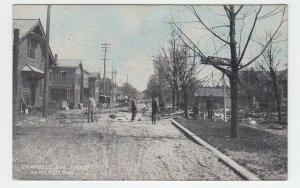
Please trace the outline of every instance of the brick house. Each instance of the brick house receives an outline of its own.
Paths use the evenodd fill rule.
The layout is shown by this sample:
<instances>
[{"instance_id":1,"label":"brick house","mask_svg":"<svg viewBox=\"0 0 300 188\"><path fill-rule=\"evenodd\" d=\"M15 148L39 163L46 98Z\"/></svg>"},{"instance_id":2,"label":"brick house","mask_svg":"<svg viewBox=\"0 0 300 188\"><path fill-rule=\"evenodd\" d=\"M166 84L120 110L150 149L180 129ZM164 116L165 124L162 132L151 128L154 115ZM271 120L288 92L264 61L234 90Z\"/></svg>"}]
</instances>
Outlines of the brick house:
<instances>
[{"instance_id":1,"label":"brick house","mask_svg":"<svg viewBox=\"0 0 300 188\"><path fill-rule=\"evenodd\" d=\"M43 96L44 72L45 54L46 48L45 46L46 42L45 32L39 19L13 19L13 31L19 31L19 37L18 35L19 42L17 46L18 48L18 55L16 73L15 77L17 78L16 83L17 92L15 98L17 107L21 109L21 105L24 101L32 106L38 107L42 107ZM52 65L56 64L55 60L50 49L49 60L49 64Z\"/></svg>"},{"instance_id":2,"label":"brick house","mask_svg":"<svg viewBox=\"0 0 300 188\"><path fill-rule=\"evenodd\" d=\"M67 101L70 108L77 108L79 102L83 102L83 71L82 60L76 59L57 59L57 55L56 58L57 66L51 66L50 69L49 88L51 101L53 101L61 107L62 101Z\"/></svg>"}]
</instances>

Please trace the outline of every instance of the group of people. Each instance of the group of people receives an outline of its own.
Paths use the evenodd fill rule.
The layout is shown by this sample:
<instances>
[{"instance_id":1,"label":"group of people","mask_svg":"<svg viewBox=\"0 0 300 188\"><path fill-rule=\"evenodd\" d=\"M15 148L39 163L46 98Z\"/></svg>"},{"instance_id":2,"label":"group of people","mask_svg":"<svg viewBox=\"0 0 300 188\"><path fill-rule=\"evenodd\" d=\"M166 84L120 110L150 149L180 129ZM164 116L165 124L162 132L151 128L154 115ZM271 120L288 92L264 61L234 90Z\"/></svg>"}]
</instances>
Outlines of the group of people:
<instances>
[{"instance_id":1,"label":"group of people","mask_svg":"<svg viewBox=\"0 0 300 188\"><path fill-rule=\"evenodd\" d=\"M208 119L211 120L212 120L213 114L213 109L214 105L213 101L213 97L211 94L210 96L206 101L206 106L208 115ZM195 102L197 103L194 103L193 110L193 116L195 120L198 119L199 109L199 103Z\"/></svg>"},{"instance_id":2,"label":"group of people","mask_svg":"<svg viewBox=\"0 0 300 188\"><path fill-rule=\"evenodd\" d=\"M89 97L87 106L88 110L88 122L94 122L94 118L96 107L96 102L94 98L92 92ZM155 124L157 120L157 116L160 111L158 100L156 97L153 97L152 100L152 124ZM131 113L132 111L131 121L134 121L137 114L137 105L135 100L134 97L131 101Z\"/></svg>"},{"instance_id":3,"label":"group of people","mask_svg":"<svg viewBox=\"0 0 300 188\"><path fill-rule=\"evenodd\" d=\"M92 94L90 94L90 96L88 100L88 122L94 122L94 117L96 106L96 102ZM159 103L157 98L153 96L151 105L152 113L151 117L152 121L152 125L156 123L158 114L160 111ZM212 120L213 114L213 99L212 95L207 99L206 104L208 115L208 119L211 120ZM131 101L131 113L132 111L131 121L134 121L136 117L137 113L137 105L135 100L134 97ZM194 119L198 119L199 109L199 104L197 103L195 103L193 107L193 109Z\"/></svg>"},{"instance_id":4,"label":"group of people","mask_svg":"<svg viewBox=\"0 0 300 188\"><path fill-rule=\"evenodd\" d=\"M152 124L155 124L156 123L158 114L160 111L158 100L155 96L154 98L153 96L151 105L152 109ZM131 121L134 121L137 113L137 107L135 99L132 99L131 102L131 108L132 114Z\"/></svg>"}]
</instances>

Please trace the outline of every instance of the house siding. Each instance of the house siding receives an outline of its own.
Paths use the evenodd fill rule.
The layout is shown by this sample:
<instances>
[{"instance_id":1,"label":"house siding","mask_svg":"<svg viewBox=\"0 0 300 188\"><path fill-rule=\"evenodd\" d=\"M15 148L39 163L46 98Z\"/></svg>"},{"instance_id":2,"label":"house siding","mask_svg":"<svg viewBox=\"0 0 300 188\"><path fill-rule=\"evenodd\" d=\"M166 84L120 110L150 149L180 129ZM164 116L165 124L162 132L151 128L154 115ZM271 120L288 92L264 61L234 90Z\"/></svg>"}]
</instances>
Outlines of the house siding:
<instances>
[{"instance_id":1,"label":"house siding","mask_svg":"<svg viewBox=\"0 0 300 188\"><path fill-rule=\"evenodd\" d=\"M74 108L77 108L78 103L82 101L81 99L82 85L82 66L78 66L77 68L73 67L66 67L54 66L50 68L52 72L52 78L51 83L49 87L50 88L50 92L51 100L54 101L58 102L60 105L62 101L67 101L70 103L74 103ZM62 73L65 72L65 79L66 80L62 81ZM67 90L71 91L70 92L70 98L67 98Z\"/></svg>"},{"instance_id":2,"label":"house siding","mask_svg":"<svg viewBox=\"0 0 300 188\"><path fill-rule=\"evenodd\" d=\"M44 71L44 61L42 53L42 48L39 42L37 46L35 53L35 59L33 59L29 58L27 54L28 50L28 38L25 38L19 45L18 65L17 74L18 79L17 86L17 92L18 90L17 97L17 104L21 109L21 95L24 95L25 97L30 95L30 88L29 84L26 80L30 75L29 73L27 74L22 73L22 69L26 66L25 65L33 66L43 71ZM43 78L42 78L36 83L35 94L35 101L34 106L39 107L43 106L42 105L43 97L42 99L43 87Z\"/></svg>"}]
</instances>

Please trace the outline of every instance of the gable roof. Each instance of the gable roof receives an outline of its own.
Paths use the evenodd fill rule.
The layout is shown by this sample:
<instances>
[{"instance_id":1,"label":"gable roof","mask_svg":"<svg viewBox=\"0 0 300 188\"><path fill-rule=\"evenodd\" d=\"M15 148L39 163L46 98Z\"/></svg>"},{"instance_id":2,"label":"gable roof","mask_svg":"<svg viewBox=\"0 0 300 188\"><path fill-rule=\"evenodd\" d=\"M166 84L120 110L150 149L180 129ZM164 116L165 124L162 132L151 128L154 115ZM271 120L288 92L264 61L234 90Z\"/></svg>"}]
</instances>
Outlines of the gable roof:
<instances>
[{"instance_id":1,"label":"gable roof","mask_svg":"<svg viewBox=\"0 0 300 188\"><path fill-rule=\"evenodd\" d=\"M78 59L57 59L56 62L57 62L57 66L59 67L63 67L76 68L79 66L82 66L82 60Z\"/></svg>"},{"instance_id":2,"label":"gable roof","mask_svg":"<svg viewBox=\"0 0 300 188\"><path fill-rule=\"evenodd\" d=\"M40 30L43 38L45 39L46 37L45 32L40 21L40 19L13 19L13 29L19 29L19 43L21 43L28 35L29 34L38 27ZM56 64L55 59L52 52L51 48L49 46L50 53L50 57L49 57L54 65Z\"/></svg>"},{"instance_id":3,"label":"gable roof","mask_svg":"<svg viewBox=\"0 0 300 188\"><path fill-rule=\"evenodd\" d=\"M90 72L89 74L89 78L97 78L95 79L99 78L99 73L94 72Z\"/></svg>"},{"instance_id":4,"label":"gable roof","mask_svg":"<svg viewBox=\"0 0 300 188\"><path fill-rule=\"evenodd\" d=\"M13 19L13 29L19 29L20 39L20 41L24 38L39 25L41 26L40 24L40 20L38 19Z\"/></svg>"}]
</instances>

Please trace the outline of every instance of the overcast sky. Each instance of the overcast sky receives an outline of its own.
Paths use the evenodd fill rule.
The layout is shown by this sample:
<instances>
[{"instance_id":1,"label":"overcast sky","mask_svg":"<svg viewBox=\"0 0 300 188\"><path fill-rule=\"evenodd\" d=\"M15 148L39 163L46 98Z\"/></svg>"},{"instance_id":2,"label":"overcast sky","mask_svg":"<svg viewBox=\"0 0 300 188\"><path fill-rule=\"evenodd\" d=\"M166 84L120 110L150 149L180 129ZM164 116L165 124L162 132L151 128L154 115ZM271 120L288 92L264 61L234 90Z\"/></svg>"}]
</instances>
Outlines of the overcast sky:
<instances>
[{"instance_id":1,"label":"overcast sky","mask_svg":"<svg viewBox=\"0 0 300 188\"><path fill-rule=\"evenodd\" d=\"M51 12L50 45L53 53L64 59L82 59L84 68L89 71L100 72L103 76L103 62L104 54L101 48L101 43L110 43L111 45L106 57L108 57L106 74L109 76L113 65L118 72L117 81L119 85L125 82L127 73L131 84L141 91L146 89L149 76L153 73L153 65L152 60L162 47L167 45L171 33L169 23L172 17L177 22L187 22L196 20L189 10L182 6L152 6L84 5L51 5ZM213 37L197 23L181 24L181 26L195 41L199 41L199 46L208 55L212 55L215 50L220 44L218 40L212 40ZM47 9L46 5L15 5L13 9L13 18L40 18L45 30ZM221 15L216 18L215 13L224 13L222 7L212 7L202 6L197 8L204 20L213 25L217 25L224 24L226 17ZM255 31L257 41L262 39L266 30L274 30L279 22L279 17L277 16L259 22ZM244 60L251 58L258 48L253 42ZM241 37L245 37L252 24L253 17L250 16L246 21L245 34ZM283 49L283 62L286 63L287 49L287 42L280 44ZM199 77L204 77L211 73L213 69L208 66ZM287 40L287 24L285 24L280 31L283 37ZM214 70L214 83L218 82L221 75L217 70ZM223 57L228 57L228 50L225 49L218 54ZM266 13L275 7L267 7L262 10ZM228 28L217 31L226 34Z\"/></svg>"}]
</instances>

